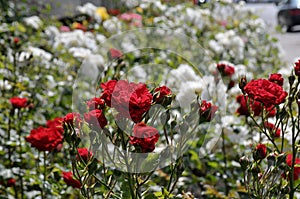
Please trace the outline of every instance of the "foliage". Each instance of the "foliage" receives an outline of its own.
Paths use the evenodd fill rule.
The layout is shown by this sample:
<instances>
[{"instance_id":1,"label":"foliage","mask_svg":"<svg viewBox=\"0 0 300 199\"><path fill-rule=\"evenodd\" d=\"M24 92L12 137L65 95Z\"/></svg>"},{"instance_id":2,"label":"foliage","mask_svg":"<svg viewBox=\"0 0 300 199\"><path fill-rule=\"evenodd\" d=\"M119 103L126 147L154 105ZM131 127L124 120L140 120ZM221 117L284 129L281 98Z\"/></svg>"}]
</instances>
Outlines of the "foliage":
<instances>
[{"instance_id":1,"label":"foliage","mask_svg":"<svg viewBox=\"0 0 300 199\"><path fill-rule=\"evenodd\" d=\"M293 174L298 171L297 139L298 125L298 76L291 75L282 87L289 91L286 102L275 105L276 115L268 119L265 114L270 112L269 107L262 108L258 102L258 115L254 115L249 108L253 108L251 94L240 91L247 84L246 79L261 78L277 71L283 64L277 40L268 34L264 23L241 3L237 4L223 1L210 2L199 7L188 3L175 5L168 2L142 0L138 5L129 5L120 9L108 9L88 4L78 7L80 14L73 17L66 17L59 20L26 15L22 3L18 4L2 1L0 53L0 119L0 169L0 195L4 198L82 198L205 198L265 198L280 197L286 194L292 199L298 192L298 181ZM109 104L103 96L105 89L104 83L114 80L121 82L125 79L133 84L120 92L128 91L128 96ZM142 82L144 90L140 96L151 95L150 104L133 103L129 90L138 82ZM133 126L143 126L142 121L150 132L147 138L134 138L138 133ZM100 129L95 128L87 114L92 111L89 107L98 104L93 113L102 124ZM126 102L131 106L137 106L136 113L128 110L129 114L121 114ZM272 123L281 130L279 138L271 137L278 132L266 126L265 121ZM118 165L106 165L112 159L118 154ZM114 146L113 157L104 146ZM258 143L266 144L267 152L260 147L256 148ZM247 108L239 109L242 99ZM239 110L249 111L244 118ZM253 154L260 154L259 158L249 158ZM96 101L90 101L95 97L106 102ZM130 119L131 113L136 114L135 120ZM236 97L241 94L245 96L236 101ZM165 92L166 96L159 98L160 94ZM76 114L66 115L70 112L80 112ZM138 155L126 157L133 152ZM160 138L153 136L156 131Z\"/></svg>"}]
</instances>

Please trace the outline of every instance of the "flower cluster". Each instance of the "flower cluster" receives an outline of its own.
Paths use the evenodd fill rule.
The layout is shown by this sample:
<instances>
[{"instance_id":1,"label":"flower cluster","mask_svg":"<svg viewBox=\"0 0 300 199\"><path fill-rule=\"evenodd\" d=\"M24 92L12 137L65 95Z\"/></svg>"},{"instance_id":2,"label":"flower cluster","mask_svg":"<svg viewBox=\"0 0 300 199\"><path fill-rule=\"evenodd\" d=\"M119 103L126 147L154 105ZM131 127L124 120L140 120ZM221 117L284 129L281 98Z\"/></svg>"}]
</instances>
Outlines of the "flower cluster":
<instances>
[{"instance_id":1,"label":"flower cluster","mask_svg":"<svg viewBox=\"0 0 300 199\"><path fill-rule=\"evenodd\" d=\"M300 175L300 171L298 153L299 147L295 144L299 142L299 105L298 101L299 93L299 79L297 75L297 70L299 70L299 61L294 64L293 72L289 77L288 85L285 85L284 79L282 75L278 73L269 75L269 79L256 79L244 84L239 84L244 95L239 95L236 100L241 104L237 111L241 115L245 115L249 126L254 125L253 131L258 133L259 142L252 152L253 160L250 160L245 157L241 158L240 162L243 170L245 171L245 175L249 175L245 180L245 184L250 194L264 198L267 196L275 196L279 195L282 198L293 198L297 191L297 183ZM270 187L276 187L275 192L270 191ZM289 93L284 90L289 85ZM256 186L252 186L251 183L256 183ZM269 180L277 178L275 181Z\"/></svg>"}]
</instances>

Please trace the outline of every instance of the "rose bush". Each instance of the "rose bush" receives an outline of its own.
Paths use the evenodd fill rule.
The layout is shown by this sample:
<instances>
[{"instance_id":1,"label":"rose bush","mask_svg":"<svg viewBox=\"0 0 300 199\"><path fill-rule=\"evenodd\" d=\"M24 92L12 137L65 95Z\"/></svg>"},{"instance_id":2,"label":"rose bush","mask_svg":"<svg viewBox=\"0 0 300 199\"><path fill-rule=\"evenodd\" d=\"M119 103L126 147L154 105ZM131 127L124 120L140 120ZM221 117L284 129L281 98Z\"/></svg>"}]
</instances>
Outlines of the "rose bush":
<instances>
[{"instance_id":1,"label":"rose bush","mask_svg":"<svg viewBox=\"0 0 300 199\"><path fill-rule=\"evenodd\" d=\"M0 54L0 102L1 106L0 137L0 183L0 195L9 198L66 198L81 195L88 198L93 194L105 198L193 198L244 198L247 189L250 195L266 193L259 190L282 190L277 196L288 197L300 191L297 185L299 176L296 131L289 131L297 126L294 119L288 120L282 106L290 102L287 83L294 81L294 92L299 74L299 61L295 63L294 72L296 76L284 82L289 71L281 69L280 73L276 70L283 65L279 46L275 39L266 32L264 22L258 18L241 3L211 2L199 7L186 3L171 6L160 1L142 1L134 7L117 10L108 10L88 4L79 7L80 15L58 21L31 16L22 18L22 3L10 4L0 17ZM110 46L108 51L102 52L104 43L118 33L131 30L137 27L157 27L159 37L145 42L149 46L158 42L163 50L166 44L159 40L169 33L158 31L170 30L174 33L187 35L202 46L205 51L189 46L190 56L201 57L194 65L175 53L156 49L139 49L139 39L126 34L118 46ZM134 166L134 157L140 168L151 170L161 161L173 163L155 171L143 174L120 172L114 169L118 166L102 164L110 157L99 158L100 151L105 152L106 148L96 148L100 141L108 141L112 143L107 149L124 156L129 152L136 152L146 159L141 160L133 156L129 159ZM101 84L95 86L102 91L92 92L93 85L73 81L81 68L92 77L103 71L103 76L99 75ZM82 108L71 113L72 92L77 90L77 86L85 87L81 102ZM238 89L239 77L246 74L248 79L269 78L244 82L244 93ZM191 135L187 129L200 114L200 127ZM250 155L244 170L238 163L241 155ZM185 153L171 151L175 142L183 150L189 145L189 150ZM267 176L272 176L287 187L271 184ZM185 115L184 111L197 107L195 114ZM243 179L242 172L253 175L253 179ZM259 183L259 189L251 188L252 180ZM289 111L289 118L298 111L294 104L293 111ZM179 153L175 162L169 152ZM267 166L274 162L276 170ZM179 46L173 39L170 46ZM251 159L253 152L259 158ZM214 120L218 122L207 128ZM133 167L126 170L133 171L137 169ZM293 96L294 103L298 95ZM198 102L191 108L192 102ZM117 162L126 165L124 161Z\"/></svg>"}]
</instances>

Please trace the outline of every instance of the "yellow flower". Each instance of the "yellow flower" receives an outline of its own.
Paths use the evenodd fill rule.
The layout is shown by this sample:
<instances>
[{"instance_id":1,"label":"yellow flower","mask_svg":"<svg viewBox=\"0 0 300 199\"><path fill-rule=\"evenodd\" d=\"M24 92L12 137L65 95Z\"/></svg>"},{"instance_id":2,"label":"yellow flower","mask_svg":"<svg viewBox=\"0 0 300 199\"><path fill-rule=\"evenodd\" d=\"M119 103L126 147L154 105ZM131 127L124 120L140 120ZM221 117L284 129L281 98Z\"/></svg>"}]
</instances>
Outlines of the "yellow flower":
<instances>
[{"instance_id":1,"label":"yellow flower","mask_svg":"<svg viewBox=\"0 0 300 199\"><path fill-rule=\"evenodd\" d=\"M107 11L105 7L98 7L95 12L96 14L100 16L103 21L109 18L109 13L108 15Z\"/></svg>"},{"instance_id":2,"label":"yellow flower","mask_svg":"<svg viewBox=\"0 0 300 199\"><path fill-rule=\"evenodd\" d=\"M136 9L138 13L143 13L143 9L141 7L137 7Z\"/></svg>"}]
</instances>

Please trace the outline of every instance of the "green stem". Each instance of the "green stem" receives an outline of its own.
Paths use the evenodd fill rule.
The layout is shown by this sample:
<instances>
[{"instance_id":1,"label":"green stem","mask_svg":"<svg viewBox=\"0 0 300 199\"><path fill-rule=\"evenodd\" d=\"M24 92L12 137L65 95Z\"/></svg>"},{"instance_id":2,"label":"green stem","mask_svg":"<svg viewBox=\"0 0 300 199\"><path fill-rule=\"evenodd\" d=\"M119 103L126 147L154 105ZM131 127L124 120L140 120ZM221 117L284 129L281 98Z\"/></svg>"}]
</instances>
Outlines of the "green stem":
<instances>
[{"instance_id":1,"label":"green stem","mask_svg":"<svg viewBox=\"0 0 300 199\"><path fill-rule=\"evenodd\" d=\"M132 181L133 177L131 173L130 174L131 169L130 171L130 166L128 160L127 152L126 147L127 143L124 136L124 132L120 129L118 129L119 134L120 132L121 137L121 141L124 152L124 159L126 164L127 170L127 174L129 186L130 191L132 199L135 199L136 197L134 189L136 189L133 186L133 179Z\"/></svg>"},{"instance_id":2,"label":"green stem","mask_svg":"<svg viewBox=\"0 0 300 199\"><path fill-rule=\"evenodd\" d=\"M19 143L19 153L20 165L20 169L22 170L21 166L23 165L22 150L22 142L21 125L21 120L22 118L21 111L19 108L17 116L18 120L17 119L18 123L17 128ZM21 198L23 199L24 197L24 190L23 179L23 175L21 171L19 178L20 177Z\"/></svg>"},{"instance_id":3,"label":"green stem","mask_svg":"<svg viewBox=\"0 0 300 199\"><path fill-rule=\"evenodd\" d=\"M46 165L47 156L46 151L43 152L44 160L43 159L44 166L44 170L43 174L44 176L42 188L43 192L42 190L42 199L45 199L46 197L45 193L44 195L45 186L47 179L47 163Z\"/></svg>"},{"instance_id":4,"label":"green stem","mask_svg":"<svg viewBox=\"0 0 300 199\"><path fill-rule=\"evenodd\" d=\"M226 154L225 139L225 134L223 128L222 129L222 149L223 155L224 169L224 173L226 176L225 180L224 178L225 188L225 192L226 196L227 196L229 192L229 188L227 178L226 171L227 173L227 159Z\"/></svg>"}]
</instances>

